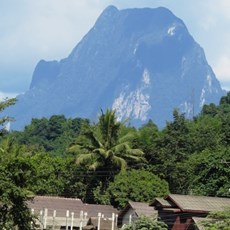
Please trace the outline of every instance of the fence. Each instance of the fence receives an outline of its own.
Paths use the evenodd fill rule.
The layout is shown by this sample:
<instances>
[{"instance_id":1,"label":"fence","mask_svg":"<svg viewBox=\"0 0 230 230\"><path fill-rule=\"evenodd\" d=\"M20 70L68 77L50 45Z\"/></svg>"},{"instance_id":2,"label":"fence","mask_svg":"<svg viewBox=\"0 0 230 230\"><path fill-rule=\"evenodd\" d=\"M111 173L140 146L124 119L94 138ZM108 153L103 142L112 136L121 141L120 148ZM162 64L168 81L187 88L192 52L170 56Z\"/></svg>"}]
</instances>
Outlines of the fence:
<instances>
[{"instance_id":1,"label":"fence","mask_svg":"<svg viewBox=\"0 0 230 230\"><path fill-rule=\"evenodd\" d=\"M76 229L83 230L83 227L87 226L89 222L90 216L89 218L87 212L79 211L81 212L77 214L73 212L69 212L69 210L66 210L66 215L61 217L56 215L56 210L53 211L53 215L51 216L48 215L48 210L49 209L45 208L41 210L40 210L39 214L35 215L34 209L31 209L31 213L37 217L36 222L36 229L41 230L50 229L54 230L61 229L71 230ZM100 230L102 222L107 221L111 222L110 223L111 227L105 229L111 230L115 230L117 226L118 216L118 215L113 213L111 217L106 219L102 213L98 213L97 219L97 223L92 225L97 226L97 230Z\"/></svg>"}]
</instances>

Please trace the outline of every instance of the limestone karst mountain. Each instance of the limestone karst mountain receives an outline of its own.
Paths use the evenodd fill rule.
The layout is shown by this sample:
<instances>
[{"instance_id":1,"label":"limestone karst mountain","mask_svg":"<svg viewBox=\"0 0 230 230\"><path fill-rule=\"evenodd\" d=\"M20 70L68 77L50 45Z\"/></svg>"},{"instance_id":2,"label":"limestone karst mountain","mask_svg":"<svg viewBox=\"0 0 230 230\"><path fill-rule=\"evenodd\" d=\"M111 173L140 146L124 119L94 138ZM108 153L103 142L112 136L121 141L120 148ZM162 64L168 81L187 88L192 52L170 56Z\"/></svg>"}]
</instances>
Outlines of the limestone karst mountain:
<instances>
[{"instance_id":1,"label":"limestone karst mountain","mask_svg":"<svg viewBox=\"0 0 230 230\"><path fill-rule=\"evenodd\" d=\"M17 104L5 111L16 120L12 125L12 129L21 129L34 118L48 117L54 114L63 114L67 117L84 117L96 120L99 109L113 108L117 110L118 119L129 118L132 125L140 125L151 119L160 127L165 126L165 121L171 119L173 109L177 108L189 117L199 112L205 103L218 103L221 96L225 93L221 88L220 84L207 61L203 50L190 34L182 20L178 18L169 10L163 7L157 8L126 9L120 10L113 6L109 6L102 13L92 28L75 47L68 57L58 61L47 61L41 60L37 65L34 71L30 88L27 92L19 96Z\"/></svg>"}]
</instances>

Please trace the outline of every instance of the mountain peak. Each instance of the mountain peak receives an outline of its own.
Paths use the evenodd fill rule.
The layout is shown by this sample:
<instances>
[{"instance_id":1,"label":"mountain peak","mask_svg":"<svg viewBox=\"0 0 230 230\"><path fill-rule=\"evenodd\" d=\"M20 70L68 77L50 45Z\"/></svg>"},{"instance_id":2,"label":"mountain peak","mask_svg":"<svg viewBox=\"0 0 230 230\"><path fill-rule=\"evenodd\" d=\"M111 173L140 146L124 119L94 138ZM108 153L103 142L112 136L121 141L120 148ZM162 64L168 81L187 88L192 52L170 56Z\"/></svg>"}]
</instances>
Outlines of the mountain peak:
<instances>
[{"instance_id":1,"label":"mountain peak","mask_svg":"<svg viewBox=\"0 0 230 230\"><path fill-rule=\"evenodd\" d=\"M102 13L93 27L76 46L68 57L59 62L55 61L50 62L40 61L35 69L29 91L19 97L18 103L7 111L8 115L15 117L16 121L12 128L19 129L30 122L32 117L48 117L55 114L63 114L68 117L84 117L96 120L99 109L113 108L117 110L119 120L130 118L130 123L134 125L140 125L151 119L160 127L164 126L166 121L172 119L172 111L176 108L190 117L199 112L205 103L218 103L220 98L225 92L221 89L220 85L207 61L203 50L193 39L182 20L178 18L169 10L163 7L157 8L125 9L119 10L113 6L109 6Z\"/></svg>"}]
</instances>

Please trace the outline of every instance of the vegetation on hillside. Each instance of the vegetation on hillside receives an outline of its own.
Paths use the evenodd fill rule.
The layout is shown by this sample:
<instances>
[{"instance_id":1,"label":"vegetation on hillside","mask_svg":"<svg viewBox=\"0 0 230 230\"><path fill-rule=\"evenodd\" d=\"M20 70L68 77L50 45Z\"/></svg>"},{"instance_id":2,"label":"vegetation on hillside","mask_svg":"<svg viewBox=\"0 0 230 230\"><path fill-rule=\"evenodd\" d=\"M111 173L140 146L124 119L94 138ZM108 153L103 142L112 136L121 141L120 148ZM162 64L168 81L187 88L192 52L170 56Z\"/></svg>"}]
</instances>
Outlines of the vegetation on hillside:
<instances>
[{"instance_id":1,"label":"vegetation on hillside","mask_svg":"<svg viewBox=\"0 0 230 230\"><path fill-rule=\"evenodd\" d=\"M2 128L0 132L0 194L0 229L10 230L17 226L18 230L28 230L32 229L33 223L33 218L30 213L30 211L26 202L29 200L31 192L27 189L30 183L30 178L34 171L35 170L29 162L25 157L26 152L24 147L13 142L10 138L6 136L7 131L4 127L7 122L12 119L8 117L0 118L0 124ZM0 111L2 111L9 106L15 103L15 99L6 99L0 103Z\"/></svg>"},{"instance_id":2,"label":"vegetation on hillside","mask_svg":"<svg viewBox=\"0 0 230 230\"><path fill-rule=\"evenodd\" d=\"M221 98L219 105L205 105L199 115L189 120L177 110L172 111L173 119L160 131L151 120L138 129L117 121L115 111L109 110L101 113L97 123L92 123L88 119L74 118L66 118L62 115L54 115L49 118L35 119L21 131L6 132L2 125L0 140L0 192L1 208L0 212L1 224L6 222L19 225L16 221L14 216L10 216L9 211L17 203L17 207L25 208L22 213L27 214L25 203L30 193L41 195L56 195L68 197L77 197L85 201L93 203L112 204L121 208L128 199L147 202L157 196L162 196L169 192L174 193L230 197L229 189L230 185L230 92L226 96ZM0 112L15 102L15 100L7 100L0 103ZM4 124L11 118L1 118L0 125ZM144 184L147 180L150 184ZM140 189L146 188L144 192ZM157 186L158 190L152 188Z\"/></svg>"},{"instance_id":3,"label":"vegetation on hillside","mask_svg":"<svg viewBox=\"0 0 230 230\"><path fill-rule=\"evenodd\" d=\"M201 223L205 228L205 230L219 230L221 229L226 230L230 230L230 208L222 211L211 212L207 217L205 220L201 221Z\"/></svg>"},{"instance_id":4,"label":"vegetation on hillside","mask_svg":"<svg viewBox=\"0 0 230 230\"><path fill-rule=\"evenodd\" d=\"M136 221L131 224L127 225L122 229L125 230L166 230L168 229L166 224L165 223L161 221L155 220L154 219L149 217L141 216Z\"/></svg>"}]
</instances>

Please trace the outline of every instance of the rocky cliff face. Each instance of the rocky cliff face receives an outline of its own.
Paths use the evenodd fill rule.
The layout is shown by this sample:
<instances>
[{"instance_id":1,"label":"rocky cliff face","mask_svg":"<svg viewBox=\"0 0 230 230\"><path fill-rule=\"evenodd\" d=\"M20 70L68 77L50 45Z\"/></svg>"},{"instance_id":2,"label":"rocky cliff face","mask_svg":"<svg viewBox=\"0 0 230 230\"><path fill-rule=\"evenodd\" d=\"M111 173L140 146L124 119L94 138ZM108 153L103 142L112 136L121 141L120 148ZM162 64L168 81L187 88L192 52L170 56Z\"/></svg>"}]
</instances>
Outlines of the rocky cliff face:
<instances>
[{"instance_id":1,"label":"rocky cliff face","mask_svg":"<svg viewBox=\"0 0 230 230\"><path fill-rule=\"evenodd\" d=\"M118 119L130 118L131 124L140 125L151 119L160 127L165 126L165 121L171 119L173 109L178 108L190 117L199 112L204 103L218 103L220 98L224 93L211 68L207 63L203 49L195 42L182 21L165 8L152 9L148 8L119 10L113 6L108 6L100 16L93 27L73 50L69 56L59 62L55 61L40 61L34 71L30 88L26 93L18 97L18 103L6 111L17 120L12 125L12 129L20 129L30 122L32 117L48 117L54 114L63 114L68 117L85 117L93 119L97 119L97 114L100 109L113 108L117 110Z\"/></svg>"}]
</instances>

